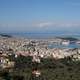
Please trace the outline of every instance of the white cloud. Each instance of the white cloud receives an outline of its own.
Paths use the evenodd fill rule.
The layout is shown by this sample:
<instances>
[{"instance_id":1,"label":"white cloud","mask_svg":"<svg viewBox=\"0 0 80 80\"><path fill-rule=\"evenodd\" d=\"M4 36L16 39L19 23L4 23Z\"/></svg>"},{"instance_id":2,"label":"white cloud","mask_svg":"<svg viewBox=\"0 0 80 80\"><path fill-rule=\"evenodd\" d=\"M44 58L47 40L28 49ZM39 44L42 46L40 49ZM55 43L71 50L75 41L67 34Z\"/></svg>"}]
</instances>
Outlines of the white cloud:
<instances>
[{"instance_id":1,"label":"white cloud","mask_svg":"<svg viewBox=\"0 0 80 80\"><path fill-rule=\"evenodd\" d=\"M65 21L63 22L59 21L61 22L57 21L58 22L55 21L51 22L47 21L44 21L40 22L35 22L25 23L27 22L23 23L17 23L11 24L13 23L9 24L10 23L4 24L0 24L0 30L14 31L40 31L38 30L42 31L55 30L71 30L69 29L74 30L72 29L76 30L77 28L79 31L80 28L80 23L78 22L69 22ZM79 28L79 29L78 29L78 28Z\"/></svg>"},{"instance_id":2,"label":"white cloud","mask_svg":"<svg viewBox=\"0 0 80 80\"><path fill-rule=\"evenodd\" d=\"M53 27L61 27L65 28L76 27L80 27L80 23L73 22L69 23L71 22L42 22L38 23L32 25L40 28L46 28L50 27L48 28Z\"/></svg>"},{"instance_id":3,"label":"white cloud","mask_svg":"<svg viewBox=\"0 0 80 80\"><path fill-rule=\"evenodd\" d=\"M43 28L43 27L52 26L54 24L51 22L44 22L36 24L36 26Z\"/></svg>"}]
</instances>

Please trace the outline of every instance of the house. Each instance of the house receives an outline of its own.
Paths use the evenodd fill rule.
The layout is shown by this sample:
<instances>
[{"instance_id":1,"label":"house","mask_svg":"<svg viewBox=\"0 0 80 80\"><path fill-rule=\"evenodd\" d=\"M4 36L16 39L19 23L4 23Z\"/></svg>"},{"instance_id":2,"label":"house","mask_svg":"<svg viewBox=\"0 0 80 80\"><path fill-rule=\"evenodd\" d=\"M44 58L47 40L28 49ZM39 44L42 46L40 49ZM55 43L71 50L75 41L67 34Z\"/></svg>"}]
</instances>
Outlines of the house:
<instances>
[{"instance_id":1,"label":"house","mask_svg":"<svg viewBox=\"0 0 80 80\"><path fill-rule=\"evenodd\" d=\"M60 43L63 45L69 45L70 43L70 41L68 40L64 40Z\"/></svg>"},{"instance_id":2,"label":"house","mask_svg":"<svg viewBox=\"0 0 80 80\"><path fill-rule=\"evenodd\" d=\"M33 73L32 74L36 76L37 77L38 77L42 74L41 73L39 70L35 70L31 72Z\"/></svg>"},{"instance_id":3,"label":"house","mask_svg":"<svg viewBox=\"0 0 80 80\"><path fill-rule=\"evenodd\" d=\"M7 68L15 67L14 66L14 61L10 61L8 58L4 57L0 57L0 67L4 69Z\"/></svg>"}]
</instances>

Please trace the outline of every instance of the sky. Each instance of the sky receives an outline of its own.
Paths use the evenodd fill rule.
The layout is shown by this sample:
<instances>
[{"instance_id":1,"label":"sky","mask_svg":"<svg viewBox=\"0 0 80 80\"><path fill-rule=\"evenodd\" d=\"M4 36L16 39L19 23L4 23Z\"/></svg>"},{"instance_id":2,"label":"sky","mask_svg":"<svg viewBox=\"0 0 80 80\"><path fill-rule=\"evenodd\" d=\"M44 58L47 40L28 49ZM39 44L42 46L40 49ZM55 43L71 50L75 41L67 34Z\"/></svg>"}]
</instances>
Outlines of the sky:
<instances>
[{"instance_id":1,"label":"sky","mask_svg":"<svg viewBox=\"0 0 80 80\"><path fill-rule=\"evenodd\" d=\"M63 33L71 34L76 33L74 34L80 33L80 4L80 0L0 0L0 32L24 32L41 33L61 33L65 34Z\"/></svg>"}]
</instances>

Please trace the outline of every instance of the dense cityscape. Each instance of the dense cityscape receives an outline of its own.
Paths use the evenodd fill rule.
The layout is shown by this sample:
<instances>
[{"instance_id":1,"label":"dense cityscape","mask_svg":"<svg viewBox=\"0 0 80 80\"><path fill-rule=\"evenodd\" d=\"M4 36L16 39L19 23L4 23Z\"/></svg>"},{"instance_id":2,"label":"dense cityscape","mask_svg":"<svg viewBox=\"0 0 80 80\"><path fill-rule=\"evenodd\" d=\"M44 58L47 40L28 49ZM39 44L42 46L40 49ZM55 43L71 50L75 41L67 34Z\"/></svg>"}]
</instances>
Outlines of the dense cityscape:
<instances>
[{"instance_id":1,"label":"dense cityscape","mask_svg":"<svg viewBox=\"0 0 80 80\"><path fill-rule=\"evenodd\" d=\"M75 44L80 45L80 40L75 38L62 38L58 37L60 38L42 39L30 39L18 37L11 37L3 35L3 36L0 37L0 76L1 80L55 80L57 79L58 80L63 79L68 80L66 77L68 76L69 79L70 79L74 78L73 80L76 80L74 77L74 74L76 74L73 69L74 67L79 65L80 61L80 48L64 48L60 47L62 48L49 47L49 45L53 44L54 45L62 45L67 46L71 44ZM53 72L49 74L48 75L47 70L51 70L54 71L59 69L59 70L64 70L62 71L63 73L63 76L62 76L61 75L62 73L58 73L58 71L56 73L56 78L52 76L52 79L50 76L50 79L49 78L49 76L54 75L55 77L55 72ZM66 75L63 71L65 71L66 70L69 69L71 70L73 74L71 75L68 70L67 73L68 72ZM79 78L78 80L80 79L80 78L78 75L77 77ZM59 76L60 78L57 77ZM78 69L77 67L76 69ZM64 76L65 75L65 77L63 77Z\"/></svg>"}]
</instances>

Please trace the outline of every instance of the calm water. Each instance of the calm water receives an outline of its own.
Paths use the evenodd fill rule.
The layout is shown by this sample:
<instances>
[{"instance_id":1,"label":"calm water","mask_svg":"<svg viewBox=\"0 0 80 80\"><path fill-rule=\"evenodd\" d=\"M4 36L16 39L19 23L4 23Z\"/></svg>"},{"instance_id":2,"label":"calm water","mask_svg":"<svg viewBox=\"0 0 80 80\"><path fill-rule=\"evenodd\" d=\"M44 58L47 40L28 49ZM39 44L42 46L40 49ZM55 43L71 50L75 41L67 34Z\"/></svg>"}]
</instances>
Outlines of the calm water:
<instances>
[{"instance_id":1,"label":"calm water","mask_svg":"<svg viewBox=\"0 0 80 80\"><path fill-rule=\"evenodd\" d=\"M34 39L40 39L38 38L43 39L45 38L46 39L57 37L72 37L80 39L80 35L79 34L77 35L62 35L58 34L46 33L13 33L12 35L20 37L22 37ZM76 44L64 45L56 45L52 44L48 46L51 48L80 48L80 44Z\"/></svg>"},{"instance_id":2,"label":"calm water","mask_svg":"<svg viewBox=\"0 0 80 80\"><path fill-rule=\"evenodd\" d=\"M79 34L77 35L71 35L59 34L47 33L10 33L11 35L23 37L30 38L48 38L61 37L72 37L80 39L80 35Z\"/></svg>"},{"instance_id":3,"label":"calm water","mask_svg":"<svg viewBox=\"0 0 80 80\"><path fill-rule=\"evenodd\" d=\"M56 45L52 44L47 47L52 48L80 48L80 44L76 44L64 45Z\"/></svg>"}]
</instances>

